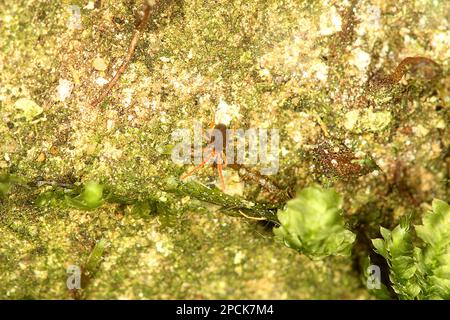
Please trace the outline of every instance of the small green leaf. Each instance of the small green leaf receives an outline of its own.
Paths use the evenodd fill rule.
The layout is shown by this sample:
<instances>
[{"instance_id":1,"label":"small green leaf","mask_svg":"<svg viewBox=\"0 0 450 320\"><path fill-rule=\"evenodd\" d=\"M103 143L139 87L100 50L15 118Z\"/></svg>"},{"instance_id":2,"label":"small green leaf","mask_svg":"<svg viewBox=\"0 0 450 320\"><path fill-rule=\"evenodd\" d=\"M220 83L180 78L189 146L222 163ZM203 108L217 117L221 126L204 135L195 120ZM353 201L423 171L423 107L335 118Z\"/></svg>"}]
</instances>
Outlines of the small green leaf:
<instances>
[{"instance_id":1,"label":"small green leaf","mask_svg":"<svg viewBox=\"0 0 450 320\"><path fill-rule=\"evenodd\" d=\"M89 182L84 186L84 190L79 195L75 197L71 197L67 195L65 196L65 200L68 205L75 208L82 210L91 210L95 209L99 207L104 203L103 194L103 186L95 182Z\"/></svg>"},{"instance_id":2,"label":"small green leaf","mask_svg":"<svg viewBox=\"0 0 450 320\"><path fill-rule=\"evenodd\" d=\"M432 206L433 210L424 216L422 226L416 226L415 229L418 236L425 242L431 245L435 245L444 242L450 242L450 206L442 200L434 199Z\"/></svg>"},{"instance_id":3,"label":"small green leaf","mask_svg":"<svg viewBox=\"0 0 450 320\"><path fill-rule=\"evenodd\" d=\"M85 187L85 189L81 195L82 198L89 207L97 207L101 205L102 203L103 190L103 186L95 182L88 182Z\"/></svg>"},{"instance_id":4,"label":"small green leaf","mask_svg":"<svg viewBox=\"0 0 450 320\"><path fill-rule=\"evenodd\" d=\"M87 260L85 266L85 271L90 274L93 274L98 268L101 262L103 254L105 250L107 244L106 240L102 238L97 242Z\"/></svg>"},{"instance_id":5,"label":"small green leaf","mask_svg":"<svg viewBox=\"0 0 450 320\"><path fill-rule=\"evenodd\" d=\"M391 231L383 227L380 227L380 232L383 238L387 241L391 239Z\"/></svg>"},{"instance_id":6,"label":"small green leaf","mask_svg":"<svg viewBox=\"0 0 450 320\"><path fill-rule=\"evenodd\" d=\"M376 252L383 256L384 258L388 258L388 255L387 250L385 246L385 243L383 239L377 238L379 239L372 239L372 243L376 250Z\"/></svg>"}]
</instances>

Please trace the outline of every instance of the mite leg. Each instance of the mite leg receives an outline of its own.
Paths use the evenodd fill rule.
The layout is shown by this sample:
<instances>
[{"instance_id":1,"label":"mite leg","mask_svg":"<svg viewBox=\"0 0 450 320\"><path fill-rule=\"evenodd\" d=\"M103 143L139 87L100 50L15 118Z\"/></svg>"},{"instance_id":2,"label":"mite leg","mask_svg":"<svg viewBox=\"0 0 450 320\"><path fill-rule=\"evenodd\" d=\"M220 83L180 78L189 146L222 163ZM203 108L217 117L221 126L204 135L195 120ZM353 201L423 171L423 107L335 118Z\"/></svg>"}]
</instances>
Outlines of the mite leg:
<instances>
[{"instance_id":1,"label":"mite leg","mask_svg":"<svg viewBox=\"0 0 450 320\"><path fill-rule=\"evenodd\" d=\"M222 164L218 164L217 167L218 169L221 182L221 186L223 191L225 190L225 186L223 174L222 169Z\"/></svg>"},{"instance_id":2,"label":"mite leg","mask_svg":"<svg viewBox=\"0 0 450 320\"><path fill-rule=\"evenodd\" d=\"M215 126L215 114L212 110L212 118L211 122L209 126L209 130L205 135L204 133L204 137L206 140L210 140L211 138L211 130L213 130Z\"/></svg>"},{"instance_id":3,"label":"mite leg","mask_svg":"<svg viewBox=\"0 0 450 320\"><path fill-rule=\"evenodd\" d=\"M215 125L215 114L216 113L212 112L212 120L209 127L211 128L209 129L213 129Z\"/></svg>"},{"instance_id":4,"label":"mite leg","mask_svg":"<svg viewBox=\"0 0 450 320\"><path fill-rule=\"evenodd\" d=\"M213 155L214 157L214 151L212 151L206 159L204 159L202 163L201 163L192 170L189 172L181 176L182 181L183 180L190 176L193 173L197 170L204 166L211 158Z\"/></svg>"},{"instance_id":5,"label":"mite leg","mask_svg":"<svg viewBox=\"0 0 450 320\"><path fill-rule=\"evenodd\" d=\"M228 163L227 161L227 157L225 153L226 152L222 152L222 157L224 165L224 167L227 167Z\"/></svg>"}]
</instances>

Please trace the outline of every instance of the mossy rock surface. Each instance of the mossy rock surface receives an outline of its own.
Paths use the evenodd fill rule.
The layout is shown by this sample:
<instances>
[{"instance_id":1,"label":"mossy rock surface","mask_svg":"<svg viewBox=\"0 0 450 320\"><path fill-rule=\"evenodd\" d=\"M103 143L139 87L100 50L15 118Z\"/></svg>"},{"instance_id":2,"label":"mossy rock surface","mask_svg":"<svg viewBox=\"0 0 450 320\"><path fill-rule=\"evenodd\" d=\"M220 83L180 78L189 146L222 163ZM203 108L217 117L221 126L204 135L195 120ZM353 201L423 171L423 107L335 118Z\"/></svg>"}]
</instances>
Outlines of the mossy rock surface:
<instances>
[{"instance_id":1,"label":"mossy rock surface","mask_svg":"<svg viewBox=\"0 0 450 320\"><path fill-rule=\"evenodd\" d=\"M332 5L325 1L228 0L214 1L161 1L152 9L150 21L143 34L131 63L109 96L95 108L90 107L105 82L111 79L125 57L143 6L137 1L71 1L7 0L0 2L0 177L18 177L8 189L0 178L0 298L167 299L233 298L258 299L366 299L370 297L354 265L357 255L313 261L273 241L272 226L236 212L170 190L168 180L177 179L191 167L174 164L170 157L171 135L176 128L192 128L195 120L207 127L212 112L222 101L237 107L236 127L244 128L276 128L281 133L279 171L273 178L283 188L294 190L316 183L334 187L344 198L343 210L348 217L361 219L368 225L391 227L407 211L417 220L433 198L449 199L449 85L448 6L445 1L339 1ZM127 201L112 201L86 212L69 206L61 199L42 203L37 200L56 186L78 186L96 180ZM371 77L390 73L407 56L426 56L441 66L438 77L423 64L409 70L398 84L368 90ZM84 266L97 242L102 240L106 245L80 293L69 292L66 285L68 265ZM254 203L269 199L254 181L245 181L245 188L236 187L242 182L232 169L226 169L225 178L229 190ZM211 168L205 168L193 178L205 184L216 178ZM79 8L80 29L70 24L76 16Z\"/></svg>"}]
</instances>

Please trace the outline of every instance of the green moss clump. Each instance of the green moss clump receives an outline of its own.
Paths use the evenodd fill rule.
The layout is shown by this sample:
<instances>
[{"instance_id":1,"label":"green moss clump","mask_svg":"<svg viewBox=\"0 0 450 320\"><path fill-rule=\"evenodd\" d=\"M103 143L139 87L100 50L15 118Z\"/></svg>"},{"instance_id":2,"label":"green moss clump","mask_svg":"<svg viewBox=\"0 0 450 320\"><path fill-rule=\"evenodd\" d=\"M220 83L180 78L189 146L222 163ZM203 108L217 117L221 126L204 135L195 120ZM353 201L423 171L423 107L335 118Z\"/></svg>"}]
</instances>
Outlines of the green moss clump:
<instances>
[{"instance_id":1,"label":"green moss clump","mask_svg":"<svg viewBox=\"0 0 450 320\"><path fill-rule=\"evenodd\" d=\"M327 256L336 255L350 256L351 248L356 236L352 232L345 228L345 223L342 210L342 198L333 190L324 190L317 186L301 189L294 199L287 202L286 208L278 211L278 217L281 224L279 228L274 228L274 233L277 239L285 245L302 253L313 259L322 259Z\"/></svg>"}]
</instances>

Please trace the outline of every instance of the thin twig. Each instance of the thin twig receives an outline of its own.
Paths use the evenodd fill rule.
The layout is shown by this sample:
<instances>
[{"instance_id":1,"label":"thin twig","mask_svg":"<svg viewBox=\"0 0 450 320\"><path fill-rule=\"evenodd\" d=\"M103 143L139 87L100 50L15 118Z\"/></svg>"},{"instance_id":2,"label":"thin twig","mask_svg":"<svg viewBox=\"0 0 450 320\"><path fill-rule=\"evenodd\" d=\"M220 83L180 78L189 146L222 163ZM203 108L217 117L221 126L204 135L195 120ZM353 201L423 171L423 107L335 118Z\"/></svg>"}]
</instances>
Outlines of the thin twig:
<instances>
[{"instance_id":1,"label":"thin twig","mask_svg":"<svg viewBox=\"0 0 450 320\"><path fill-rule=\"evenodd\" d=\"M117 72L113 78L106 86L98 98L91 102L91 106L95 107L104 100L109 93L113 87L118 81L121 76L125 71L133 56L137 45L141 35L145 28L148 22L150 14L150 5L145 3L144 10L144 15L134 34L129 47L127 55L125 59L119 68Z\"/></svg>"}]
</instances>

